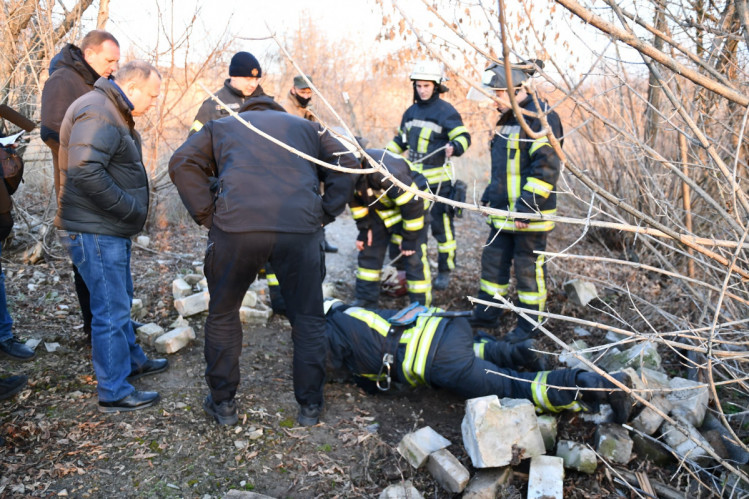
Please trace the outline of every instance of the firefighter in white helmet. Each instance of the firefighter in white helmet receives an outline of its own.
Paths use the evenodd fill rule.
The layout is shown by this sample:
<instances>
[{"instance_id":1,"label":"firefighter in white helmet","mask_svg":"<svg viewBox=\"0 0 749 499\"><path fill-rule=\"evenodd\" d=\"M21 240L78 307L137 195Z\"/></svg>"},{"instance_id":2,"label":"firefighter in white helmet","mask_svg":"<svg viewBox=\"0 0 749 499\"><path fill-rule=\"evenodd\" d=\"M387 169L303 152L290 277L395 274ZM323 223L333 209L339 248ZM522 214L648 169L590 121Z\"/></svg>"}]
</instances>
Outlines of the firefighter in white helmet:
<instances>
[{"instance_id":1,"label":"firefighter in white helmet","mask_svg":"<svg viewBox=\"0 0 749 499\"><path fill-rule=\"evenodd\" d=\"M485 70L482 81L484 88L494 92L499 101L497 108L500 114L490 145L491 159L491 180L481 198L481 203L490 207L515 212L551 215L556 213L556 186L560 171L560 159L546 136L531 138L523 130L511 107L507 92L513 92L518 105L528 113L522 117L535 133L544 127L539 115L544 114L554 136L561 140L563 131L560 119L547 103L536 96L540 109L535 103L526 82L535 71L535 67L544 67L541 61L510 67L510 80L508 84L505 65L493 63ZM508 296L511 267L514 263L519 305L540 322L541 317L532 313L544 310L547 298L545 257L535 252L545 250L548 233L554 228L554 222L541 219L526 219L492 215L487 220L491 227L487 243L483 250L479 298L491 302L495 295ZM476 328L498 328L500 308L477 305L469 322ZM517 327L504 336L510 342L523 341L536 335L531 323L517 315Z\"/></svg>"},{"instance_id":2,"label":"firefighter in white helmet","mask_svg":"<svg viewBox=\"0 0 749 499\"><path fill-rule=\"evenodd\" d=\"M448 91L444 84L445 79L441 64L435 61L422 61L416 64L410 78L413 83L414 92L413 103L403 115L398 133L386 147L390 151L400 154L407 150L413 167L427 179L431 191L447 198L453 198L454 176L447 164L450 158L462 155L469 147L471 139L459 113L452 105L440 98L440 94ZM454 212L450 206L442 203L436 203L431 209L431 224L432 234L438 242L438 274L433 283L434 289L441 290L446 289L450 279L450 271L455 268L456 250L453 221Z\"/></svg>"}]
</instances>

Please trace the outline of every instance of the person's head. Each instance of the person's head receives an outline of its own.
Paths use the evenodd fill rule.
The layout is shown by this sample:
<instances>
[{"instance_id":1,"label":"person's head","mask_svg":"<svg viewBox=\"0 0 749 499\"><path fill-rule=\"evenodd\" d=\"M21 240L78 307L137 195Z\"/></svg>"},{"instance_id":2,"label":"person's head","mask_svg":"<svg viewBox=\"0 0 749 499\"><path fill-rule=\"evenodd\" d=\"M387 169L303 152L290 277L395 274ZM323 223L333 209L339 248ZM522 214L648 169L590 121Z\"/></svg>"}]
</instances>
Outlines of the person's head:
<instances>
[{"instance_id":1,"label":"person's head","mask_svg":"<svg viewBox=\"0 0 749 499\"><path fill-rule=\"evenodd\" d=\"M156 68L152 65L144 61L134 60L123 65L117 73L116 82L133 105L132 116L140 116L146 113L150 108L154 106L160 93L162 77Z\"/></svg>"},{"instance_id":2,"label":"person's head","mask_svg":"<svg viewBox=\"0 0 749 499\"><path fill-rule=\"evenodd\" d=\"M518 101L524 100L527 95L524 84L535 70L526 71L516 67L510 66L510 80L508 84L505 66L503 63L492 63L484 72L482 79L482 84L485 89L493 90L500 102L497 103L497 108L500 112L504 112L511 108L508 92L512 91ZM541 61L536 61L536 64L542 65Z\"/></svg>"},{"instance_id":3,"label":"person's head","mask_svg":"<svg viewBox=\"0 0 749 499\"><path fill-rule=\"evenodd\" d=\"M436 61L418 61L415 65L410 77L413 83L415 93L419 99L425 101L431 99L436 91L440 93L447 90L441 85L446 79L444 76L442 65Z\"/></svg>"},{"instance_id":4,"label":"person's head","mask_svg":"<svg viewBox=\"0 0 749 499\"><path fill-rule=\"evenodd\" d=\"M238 52L232 57L229 68L230 83L232 87L238 90L245 96L250 96L258 86L262 74L262 70L258 61L250 52Z\"/></svg>"},{"instance_id":5,"label":"person's head","mask_svg":"<svg viewBox=\"0 0 749 499\"><path fill-rule=\"evenodd\" d=\"M291 94L295 96L296 99L302 107L306 107L312 99L313 92L304 76L298 75L293 80L293 86L290 91ZM307 76L307 80L311 81L311 77Z\"/></svg>"},{"instance_id":6,"label":"person's head","mask_svg":"<svg viewBox=\"0 0 749 499\"><path fill-rule=\"evenodd\" d=\"M117 39L109 32L101 30L94 30L85 35L82 41L80 48L86 63L94 69L99 76L109 78L111 74L117 70L120 57L120 48Z\"/></svg>"}]
</instances>

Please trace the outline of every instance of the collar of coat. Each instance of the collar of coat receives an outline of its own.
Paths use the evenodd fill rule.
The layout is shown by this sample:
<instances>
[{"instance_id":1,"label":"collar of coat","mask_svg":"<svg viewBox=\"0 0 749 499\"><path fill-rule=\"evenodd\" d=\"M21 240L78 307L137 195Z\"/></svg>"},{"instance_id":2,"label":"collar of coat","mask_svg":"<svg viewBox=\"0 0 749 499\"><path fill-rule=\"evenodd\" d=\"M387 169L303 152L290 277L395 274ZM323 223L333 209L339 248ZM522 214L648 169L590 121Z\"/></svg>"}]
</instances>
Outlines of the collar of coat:
<instances>
[{"instance_id":1,"label":"collar of coat","mask_svg":"<svg viewBox=\"0 0 749 499\"><path fill-rule=\"evenodd\" d=\"M131 110L132 110L133 106L120 87L113 81L103 77L101 77L96 82L94 86L95 90L103 92L115 105L131 129L134 129L134 121Z\"/></svg>"}]
</instances>

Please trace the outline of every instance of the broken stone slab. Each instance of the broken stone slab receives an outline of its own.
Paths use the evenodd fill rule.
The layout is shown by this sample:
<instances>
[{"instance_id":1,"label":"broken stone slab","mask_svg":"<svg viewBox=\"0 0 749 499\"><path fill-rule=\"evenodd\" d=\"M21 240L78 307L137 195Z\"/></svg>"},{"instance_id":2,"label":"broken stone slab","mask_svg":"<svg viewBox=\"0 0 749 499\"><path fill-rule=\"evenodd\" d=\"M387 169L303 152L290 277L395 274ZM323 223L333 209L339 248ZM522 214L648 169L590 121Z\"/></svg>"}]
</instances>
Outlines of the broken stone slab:
<instances>
[{"instance_id":1,"label":"broken stone slab","mask_svg":"<svg viewBox=\"0 0 749 499\"><path fill-rule=\"evenodd\" d=\"M414 487L410 481L406 481L405 483L401 484L390 485L379 494L379 499L424 499L422 494Z\"/></svg>"},{"instance_id":2,"label":"broken stone slab","mask_svg":"<svg viewBox=\"0 0 749 499\"><path fill-rule=\"evenodd\" d=\"M158 352L170 354L178 351L188 345L196 336L192 327L187 327L175 329L160 336L154 341L154 346Z\"/></svg>"},{"instance_id":3,"label":"broken stone slab","mask_svg":"<svg viewBox=\"0 0 749 499\"><path fill-rule=\"evenodd\" d=\"M196 286L201 290L208 290L208 287L207 278L204 277L204 278L199 281Z\"/></svg>"},{"instance_id":4,"label":"broken stone slab","mask_svg":"<svg viewBox=\"0 0 749 499\"><path fill-rule=\"evenodd\" d=\"M146 248L148 248L150 244L150 240L149 236L141 235L136 238L137 245L138 244Z\"/></svg>"},{"instance_id":5,"label":"broken stone slab","mask_svg":"<svg viewBox=\"0 0 749 499\"><path fill-rule=\"evenodd\" d=\"M670 380L669 387L673 390L667 394L667 399L672 403L673 407L671 413L673 416L682 418L689 422L693 426L698 427L702 425L709 400L709 391L707 385L683 378L675 377Z\"/></svg>"},{"instance_id":6,"label":"broken stone slab","mask_svg":"<svg viewBox=\"0 0 749 499\"><path fill-rule=\"evenodd\" d=\"M323 294L323 298L337 298L339 294L337 289L334 283L330 282L324 282L322 286Z\"/></svg>"},{"instance_id":7,"label":"broken stone slab","mask_svg":"<svg viewBox=\"0 0 749 499\"><path fill-rule=\"evenodd\" d=\"M180 299L174 300L174 305L176 309L182 317L187 317L207 311L209 306L210 297L208 292L203 291Z\"/></svg>"},{"instance_id":8,"label":"broken stone slab","mask_svg":"<svg viewBox=\"0 0 749 499\"><path fill-rule=\"evenodd\" d=\"M461 493L465 488L470 478L470 473L450 451L446 449L441 449L430 454L427 463L427 468L431 475L440 485L444 489L449 492L454 494Z\"/></svg>"},{"instance_id":9,"label":"broken stone slab","mask_svg":"<svg viewBox=\"0 0 749 499\"><path fill-rule=\"evenodd\" d=\"M202 261L192 261L192 266L194 270L194 272L199 274L204 275L204 262Z\"/></svg>"},{"instance_id":10,"label":"broken stone slab","mask_svg":"<svg viewBox=\"0 0 749 499\"><path fill-rule=\"evenodd\" d=\"M674 461L674 457L664 446L659 440L635 432L632 436L634 451L639 459L645 459L659 466L666 466Z\"/></svg>"},{"instance_id":11,"label":"broken stone slab","mask_svg":"<svg viewBox=\"0 0 749 499\"><path fill-rule=\"evenodd\" d=\"M191 285L181 278L177 278L172 281L172 293L175 300L189 296L193 293L193 289Z\"/></svg>"},{"instance_id":12,"label":"broken stone slab","mask_svg":"<svg viewBox=\"0 0 749 499\"><path fill-rule=\"evenodd\" d=\"M610 423L614 421L614 414L613 410L609 404L600 404L598 413L592 413L586 412L581 414L580 416L582 420L591 423L595 425L600 425L606 423Z\"/></svg>"},{"instance_id":13,"label":"broken stone slab","mask_svg":"<svg viewBox=\"0 0 749 499\"><path fill-rule=\"evenodd\" d=\"M146 345L153 346L155 341L160 335L164 334L164 329L155 323L150 323L144 325L140 327L136 330L136 334L141 343Z\"/></svg>"},{"instance_id":14,"label":"broken stone slab","mask_svg":"<svg viewBox=\"0 0 749 499\"><path fill-rule=\"evenodd\" d=\"M632 426L647 435L652 435L656 432L665 419L651 407L644 407L642 411L630 422ZM657 396L650 400L651 405L652 404L665 414L669 414L673 406L669 400L661 396Z\"/></svg>"},{"instance_id":15,"label":"broken stone slab","mask_svg":"<svg viewBox=\"0 0 749 499\"><path fill-rule=\"evenodd\" d=\"M408 434L403 437L397 447L398 452L415 468L420 468L427 460L430 454L434 452L445 448L452 443L428 426Z\"/></svg>"},{"instance_id":16,"label":"broken stone slab","mask_svg":"<svg viewBox=\"0 0 749 499\"><path fill-rule=\"evenodd\" d=\"M253 308L247 307L240 307L240 320L243 324L264 326L273 314L272 309L259 300Z\"/></svg>"},{"instance_id":17,"label":"broken stone slab","mask_svg":"<svg viewBox=\"0 0 749 499\"><path fill-rule=\"evenodd\" d=\"M509 467L494 468L478 470L476 474L472 477L462 495L462 499L496 499L499 488L510 481L512 477L512 469Z\"/></svg>"},{"instance_id":18,"label":"broken stone slab","mask_svg":"<svg viewBox=\"0 0 749 499\"><path fill-rule=\"evenodd\" d=\"M257 299L257 295L254 291L248 290L243 298L241 306L244 307L252 308L256 306L258 301Z\"/></svg>"},{"instance_id":19,"label":"broken stone slab","mask_svg":"<svg viewBox=\"0 0 749 499\"><path fill-rule=\"evenodd\" d=\"M612 462L624 464L628 463L631 458L633 443L626 429L621 426L616 424L606 423L598 427L595 434L596 450L602 457Z\"/></svg>"},{"instance_id":20,"label":"broken stone slab","mask_svg":"<svg viewBox=\"0 0 749 499\"><path fill-rule=\"evenodd\" d=\"M586 359L590 360L590 352L582 352L589 347L584 340L574 340L569 344L571 352L565 350L559 354L558 361L571 369L580 368L590 371L590 368L574 355L577 355Z\"/></svg>"},{"instance_id":21,"label":"broken stone slab","mask_svg":"<svg viewBox=\"0 0 749 499\"><path fill-rule=\"evenodd\" d=\"M621 370L628 367L637 368L645 367L656 370L661 367L661 358L657 350L657 344L645 341L638 344L630 348L617 353L610 352L599 362L599 366L607 372L612 372Z\"/></svg>"},{"instance_id":22,"label":"broken stone slab","mask_svg":"<svg viewBox=\"0 0 749 499\"><path fill-rule=\"evenodd\" d=\"M144 317L146 312L144 308L142 300L137 298L134 298L131 303L131 317L137 319Z\"/></svg>"},{"instance_id":23,"label":"broken stone slab","mask_svg":"<svg viewBox=\"0 0 749 499\"><path fill-rule=\"evenodd\" d=\"M189 322L181 315L180 315L167 327L171 329L176 329L189 326Z\"/></svg>"},{"instance_id":24,"label":"broken stone slab","mask_svg":"<svg viewBox=\"0 0 749 499\"><path fill-rule=\"evenodd\" d=\"M551 451L556 444L558 429L558 423L556 417L549 415L541 415L536 417L542 436L546 450Z\"/></svg>"},{"instance_id":25,"label":"broken stone slab","mask_svg":"<svg viewBox=\"0 0 749 499\"><path fill-rule=\"evenodd\" d=\"M631 380L632 384L632 390L639 396L643 398L648 401L651 399L653 392L650 391L641 376L637 373L638 372L629 366L621 371L627 373Z\"/></svg>"},{"instance_id":26,"label":"broken stone slab","mask_svg":"<svg viewBox=\"0 0 749 499\"><path fill-rule=\"evenodd\" d=\"M674 425L665 420L660 430L664 441L669 445L680 458L692 460L703 464L711 458L706 450L699 446L697 442L701 443L706 448L711 449L710 445L693 425L684 419L677 417L676 422L686 430L686 435Z\"/></svg>"},{"instance_id":27,"label":"broken stone slab","mask_svg":"<svg viewBox=\"0 0 749 499\"><path fill-rule=\"evenodd\" d=\"M670 377L666 374L658 370L651 369L646 367L642 367L636 370L646 387L651 390L663 389L669 387Z\"/></svg>"},{"instance_id":28,"label":"broken stone slab","mask_svg":"<svg viewBox=\"0 0 749 499\"><path fill-rule=\"evenodd\" d=\"M52 353L56 351L61 347L60 343L56 342L45 342L44 344L47 352Z\"/></svg>"},{"instance_id":29,"label":"broken stone slab","mask_svg":"<svg viewBox=\"0 0 749 499\"><path fill-rule=\"evenodd\" d=\"M552 456L539 455L535 456L531 459L528 485L527 499L563 499L563 485L564 475L563 458Z\"/></svg>"},{"instance_id":30,"label":"broken stone slab","mask_svg":"<svg viewBox=\"0 0 749 499\"><path fill-rule=\"evenodd\" d=\"M182 277L182 279L192 286L197 284L205 277L201 274L196 273L194 274L187 274Z\"/></svg>"},{"instance_id":31,"label":"broken stone slab","mask_svg":"<svg viewBox=\"0 0 749 499\"><path fill-rule=\"evenodd\" d=\"M606 342L611 343L617 343L620 341L624 340L629 337L628 336L608 330L604 338Z\"/></svg>"},{"instance_id":32,"label":"broken stone slab","mask_svg":"<svg viewBox=\"0 0 749 499\"><path fill-rule=\"evenodd\" d=\"M560 440L557 445L556 456L562 458L564 462L564 467L590 474L595 472L597 465L597 457L595 452L591 449L579 443L566 440Z\"/></svg>"},{"instance_id":33,"label":"broken stone slab","mask_svg":"<svg viewBox=\"0 0 749 499\"><path fill-rule=\"evenodd\" d=\"M581 327L575 327L573 330L574 334L579 337L588 337L592 335L593 334L589 331Z\"/></svg>"},{"instance_id":34,"label":"broken stone slab","mask_svg":"<svg viewBox=\"0 0 749 499\"><path fill-rule=\"evenodd\" d=\"M469 399L466 403L466 412L461 425L464 446L475 468L501 467L510 464L517 465L521 460L544 454L545 446L537 420L534 405L529 401L504 398L501 402L496 395Z\"/></svg>"},{"instance_id":35,"label":"broken stone slab","mask_svg":"<svg viewBox=\"0 0 749 499\"><path fill-rule=\"evenodd\" d=\"M596 287L593 283L579 279L574 279L564 283L564 290L567 295L569 300L574 304L582 306L587 306L587 304L598 297Z\"/></svg>"}]
</instances>

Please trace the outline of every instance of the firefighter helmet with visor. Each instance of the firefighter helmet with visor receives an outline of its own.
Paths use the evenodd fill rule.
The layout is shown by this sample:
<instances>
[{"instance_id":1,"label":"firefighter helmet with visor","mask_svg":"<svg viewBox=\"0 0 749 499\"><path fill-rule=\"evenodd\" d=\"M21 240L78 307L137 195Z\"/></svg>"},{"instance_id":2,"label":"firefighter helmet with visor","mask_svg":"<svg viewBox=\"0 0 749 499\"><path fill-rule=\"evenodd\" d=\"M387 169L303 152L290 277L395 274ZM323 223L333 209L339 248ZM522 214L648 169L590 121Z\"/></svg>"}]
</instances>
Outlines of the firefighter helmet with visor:
<instances>
[{"instance_id":1,"label":"firefighter helmet with visor","mask_svg":"<svg viewBox=\"0 0 749 499\"><path fill-rule=\"evenodd\" d=\"M435 85L439 85L448 79L444 75L444 73L442 64L436 61L418 61L415 65L413 70L410 76L410 80L415 81L431 81L435 83Z\"/></svg>"},{"instance_id":2,"label":"firefighter helmet with visor","mask_svg":"<svg viewBox=\"0 0 749 499\"><path fill-rule=\"evenodd\" d=\"M530 76L524 71L515 67L510 66L511 85L508 85L506 78L505 65L500 63L492 63L484 72L482 76L482 85L486 88L494 90L505 90L509 88L519 88Z\"/></svg>"}]
</instances>

